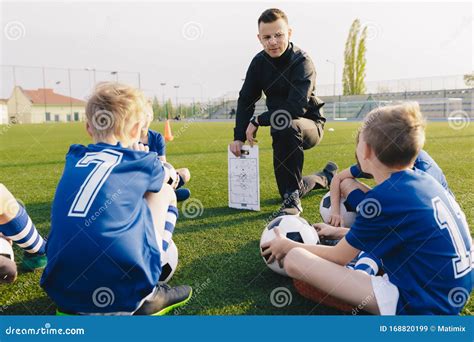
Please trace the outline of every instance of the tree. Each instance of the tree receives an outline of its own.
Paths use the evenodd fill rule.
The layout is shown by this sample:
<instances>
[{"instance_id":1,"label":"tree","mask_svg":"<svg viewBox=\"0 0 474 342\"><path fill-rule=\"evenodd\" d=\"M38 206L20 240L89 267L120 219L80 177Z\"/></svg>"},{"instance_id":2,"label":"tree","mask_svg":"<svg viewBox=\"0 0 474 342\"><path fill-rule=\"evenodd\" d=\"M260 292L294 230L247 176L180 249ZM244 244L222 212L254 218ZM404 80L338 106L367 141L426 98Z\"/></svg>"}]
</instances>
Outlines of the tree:
<instances>
[{"instance_id":1,"label":"tree","mask_svg":"<svg viewBox=\"0 0 474 342\"><path fill-rule=\"evenodd\" d=\"M351 26L345 47L344 59L343 82L343 95L353 95L364 94L366 90L365 85L366 49L367 27L364 27L361 32L361 27L359 19L355 19Z\"/></svg>"},{"instance_id":2,"label":"tree","mask_svg":"<svg viewBox=\"0 0 474 342\"><path fill-rule=\"evenodd\" d=\"M474 72L470 73L472 74L465 74L464 77L464 81L466 85L466 86L470 87L474 87Z\"/></svg>"}]
</instances>

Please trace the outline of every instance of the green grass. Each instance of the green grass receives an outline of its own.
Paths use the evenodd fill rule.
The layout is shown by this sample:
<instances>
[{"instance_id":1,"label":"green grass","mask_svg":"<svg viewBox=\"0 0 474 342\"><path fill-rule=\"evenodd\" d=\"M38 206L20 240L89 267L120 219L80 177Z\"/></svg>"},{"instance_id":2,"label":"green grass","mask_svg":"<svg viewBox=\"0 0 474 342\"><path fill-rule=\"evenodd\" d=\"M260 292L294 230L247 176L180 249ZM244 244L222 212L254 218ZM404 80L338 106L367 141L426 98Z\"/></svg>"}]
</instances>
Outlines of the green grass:
<instances>
[{"instance_id":1,"label":"green grass","mask_svg":"<svg viewBox=\"0 0 474 342\"><path fill-rule=\"evenodd\" d=\"M266 220L280 205L272 168L271 140L268 129L261 129L258 136L260 148L261 212L240 211L227 208L227 146L232 136L233 123L212 123L196 122L189 124L183 123L172 123L175 140L167 145L168 159L175 167L188 167L193 175L189 185L193 197L201 201L204 209L202 215L189 220L182 215L178 222L174 238L180 252L180 263L171 284L188 284L194 286L194 296L187 306L178 310L177 314L223 315L250 314L339 314L334 310L308 301L298 295L289 280L272 273L264 264L259 254L258 242ZM50 205L63 168L64 158L71 143L90 143L83 124L44 124L32 125L2 126L0 130L0 179L26 207L30 215L42 234L47 235L49 231ZM426 149L444 170L450 185L466 214L472 229L474 216L474 179L471 174L474 169L474 124L458 131L453 129L446 123L430 123L428 127ZM15 284L0 286L0 314L54 314L55 307L39 286L40 272L20 274ZM306 152L304 173L308 173L322 168L328 160L336 161L341 169L347 167L354 161L354 132L359 123L330 123L326 125L325 137L320 145ZM312 222L319 220L318 208L320 200L325 191L317 191L303 200L304 217ZM292 293L292 303L282 308L275 308L270 301L270 295L273 289L280 286L287 287ZM464 311L465 315L474 312L474 301L470 300ZM151 127L163 132L163 124L157 124ZM19 249L15 248L18 263L22 255ZM328 132L329 127L335 128L335 132Z\"/></svg>"}]
</instances>

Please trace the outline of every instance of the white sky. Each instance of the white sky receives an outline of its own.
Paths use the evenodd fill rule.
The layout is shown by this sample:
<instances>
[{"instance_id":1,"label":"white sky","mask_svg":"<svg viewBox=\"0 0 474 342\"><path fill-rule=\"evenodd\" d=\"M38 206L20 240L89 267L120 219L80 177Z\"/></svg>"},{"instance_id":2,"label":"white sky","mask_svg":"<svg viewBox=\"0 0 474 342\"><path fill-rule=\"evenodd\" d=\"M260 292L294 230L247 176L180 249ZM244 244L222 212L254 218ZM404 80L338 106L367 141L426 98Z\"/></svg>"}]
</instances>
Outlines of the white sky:
<instances>
[{"instance_id":1,"label":"white sky","mask_svg":"<svg viewBox=\"0 0 474 342\"><path fill-rule=\"evenodd\" d=\"M239 90L250 60L261 48L256 38L258 15L268 7L279 7L286 12L294 32L292 41L310 54L317 68L319 85L333 83L333 66L325 61L329 59L337 63L337 83L342 77L344 44L352 21L357 18L369 26L370 40L367 45L367 80L379 80L465 74L473 69L473 7L471 3L444 3L426 2L422 3L392 2L375 3L359 2L344 3L328 2L148 2L32 2L1 2L1 65L27 65L78 69L72 72L73 95L84 96L89 92L92 79L91 72L82 71L86 66L99 70L140 71L142 87L161 98L163 89L166 96L175 98L174 84L180 84L179 98L202 97L213 98L230 91ZM41 69L17 69L17 83L27 88L42 87ZM67 88L67 72L46 69L46 86L55 88L64 93ZM11 69L2 67L0 97L9 96L13 82ZM119 79L136 85L136 74L119 73ZM11 39L15 32L10 30L12 25L20 28L20 39ZM97 72L96 79L115 78L109 74ZM166 82L167 86L161 87L160 82Z\"/></svg>"}]
</instances>

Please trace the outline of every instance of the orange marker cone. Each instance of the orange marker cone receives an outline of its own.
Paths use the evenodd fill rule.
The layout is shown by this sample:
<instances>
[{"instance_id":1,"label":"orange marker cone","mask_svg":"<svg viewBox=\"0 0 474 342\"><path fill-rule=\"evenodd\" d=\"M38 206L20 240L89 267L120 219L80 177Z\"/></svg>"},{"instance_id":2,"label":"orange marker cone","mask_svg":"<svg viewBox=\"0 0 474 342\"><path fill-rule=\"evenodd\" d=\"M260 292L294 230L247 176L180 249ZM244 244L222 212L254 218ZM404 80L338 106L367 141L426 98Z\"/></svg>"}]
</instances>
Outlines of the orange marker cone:
<instances>
[{"instance_id":1,"label":"orange marker cone","mask_svg":"<svg viewBox=\"0 0 474 342\"><path fill-rule=\"evenodd\" d=\"M166 120L165 124L165 128L164 137L166 142L168 142L173 141L174 137L172 134L170 122L170 120Z\"/></svg>"}]
</instances>

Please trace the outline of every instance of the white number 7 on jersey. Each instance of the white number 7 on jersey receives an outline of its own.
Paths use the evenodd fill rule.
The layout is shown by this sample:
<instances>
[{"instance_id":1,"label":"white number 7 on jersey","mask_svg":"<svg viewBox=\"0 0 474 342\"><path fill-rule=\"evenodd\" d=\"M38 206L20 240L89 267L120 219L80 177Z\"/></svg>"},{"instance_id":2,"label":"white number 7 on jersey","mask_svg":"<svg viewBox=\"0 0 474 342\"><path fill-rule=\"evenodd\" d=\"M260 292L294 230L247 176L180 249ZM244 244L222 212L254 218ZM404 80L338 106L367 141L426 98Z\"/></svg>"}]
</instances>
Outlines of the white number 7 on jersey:
<instances>
[{"instance_id":1,"label":"white number 7 on jersey","mask_svg":"<svg viewBox=\"0 0 474 342\"><path fill-rule=\"evenodd\" d=\"M120 163L123 155L121 152L106 149L100 152L88 152L82 159L77 162L76 167L87 167L91 164L97 164L82 184L77 194L69 211L68 216L77 217L86 217L89 210L99 191L111 173L114 167Z\"/></svg>"}]
</instances>

